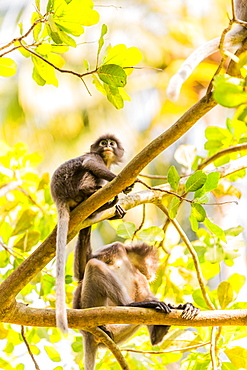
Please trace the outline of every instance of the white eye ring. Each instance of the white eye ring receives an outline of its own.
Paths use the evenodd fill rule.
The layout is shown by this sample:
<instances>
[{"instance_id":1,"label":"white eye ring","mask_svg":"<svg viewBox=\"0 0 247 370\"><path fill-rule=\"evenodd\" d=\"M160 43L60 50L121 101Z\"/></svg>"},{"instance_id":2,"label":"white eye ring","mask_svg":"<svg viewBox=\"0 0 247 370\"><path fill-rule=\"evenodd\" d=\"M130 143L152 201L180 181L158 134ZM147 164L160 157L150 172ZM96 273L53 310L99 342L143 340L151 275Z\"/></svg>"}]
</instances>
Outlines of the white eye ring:
<instances>
[{"instance_id":1,"label":"white eye ring","mask_svg":"<svg viewBox=\"0 0 247 370\"><path fill-rule=\"evenodd\" d=\"M101 140L99 144L99 146L107 146L107 140Z\"/></svg>"},{"instance_id":2,"label":"white eye ring","mask_svg":"<svg viewBox=\"0 0 247 370\"><path fill-rule=\"evenodd\" d=\"M117 145L118 144L114 141L110 141L109 143L111 147L116 147Z\"/></svg>"}]
</instances>

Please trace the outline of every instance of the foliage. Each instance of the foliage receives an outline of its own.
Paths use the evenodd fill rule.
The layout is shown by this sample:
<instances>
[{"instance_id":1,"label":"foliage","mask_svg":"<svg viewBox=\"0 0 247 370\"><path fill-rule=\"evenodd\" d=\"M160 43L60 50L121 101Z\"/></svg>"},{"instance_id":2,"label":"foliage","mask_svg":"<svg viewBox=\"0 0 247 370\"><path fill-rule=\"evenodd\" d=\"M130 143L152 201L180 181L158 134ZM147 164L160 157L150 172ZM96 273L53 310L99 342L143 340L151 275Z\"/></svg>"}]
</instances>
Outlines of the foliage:
<instances>
[{"instance_id":1,"label":"foliage","mask_svg":"<svg viewBox=\"0 0 247 370\"><path fill-rule=\"evenodd\" d=\"M33 65L33 71L32 76L34 80L38 85L43 86L46 84L58 87L58 80L55 72L69 73L78 77L82 80L85 75L93 74L93 82L99 91L106 95L108 100L118 109L124 108L124 100L130 100L129 96L123 89L127 82L127 77L132 71L134 65L139 63L142 57L140 52L137 48L133 47L128 48L124 45L109 46L104 57L102 63L98 65L99 56L104 44L104 37L107 32L107 26L103 24L101 30L101 34L98 41L98 49L96 59L96 68L90 71L88 61L84 59L85 72L79 73L69 70L63 70L62 68L65 64L65 60L63 56L69 51L71 47L75 48L78 46L74 37L80 37L84 32L84 27L89 27L99 23L99 13L93 9L94 5L91 0L49 0L46 8L46 12L42 15L40 1L36 0L36 10L32 15L31 21L32 25L28 31L24 33L22 24L19 24L20 32L21 36L1 48L2 50L7 49L0 57L0 76L7 77L13 76L17 71L17 66L14 60L3 56L18 48L23 57L31 58ZM30 44L25 40L31 33L34 41Z\"/></svg>"},{"instance_id":2,"label":"foliage","mask_svg":"<svg viewBox=\"0 0 247 370\"><path fill-rule=\"evenodd\" d=\"M205 281L205 289L213 306L221 310L247 308L247 304L241 301L241 290L246 284L246 277L237 271L236 261L243 255L242 226L232 224L230 228L222 227L214 213L212 203L218 202L218 209L226 196L228 200L241 199L242 195L239 185L246 175L245 167L222 178L221 166L232 163L247 153L240 146L247 142L246 52L239 58L240 79L224 74L216 76L214 80L214 99L224 107L237 107L236 112L221 127L213 120L205 131L205 156L197 154L202 148L186 144L178 146L170 167L164 157L148 167L151 172L167 174L170 191L163 194L162 203L168 210L170 219L179 219L199 260L199 266ZM0 76L5 77L16 77L20 64L8 56L16 50L21 53L20 57L32 63L32 77L38 86L45 89L46 85L60 86L60 72L77 77L85 83L85 76L90 75L95 86L117 109L123 108L125 100L130 100L125 88L134 66L139 63L142 57L139 49L121 44L104 48L108 27L99 23L99 13L91 0L49 0L42 11L45 2L36 0L29 30L19 23L20 36L1 48L0 63ZM0 277L2 282L24 261L51 232L56 223L56 212L49 191L49 174L41 171L44 154L38 152L30 153L26 144L20 143L10 146L4 141L0 141ZM140 240L153 244L159 249L160 267L155 281L151 283L152 290L160 299L173 303L192 302L203 310L208 310L208 305L197 278L198 268L184 241L172 224L165 223L162 215L151 208L140 223L136 214L132 217L127 214L126 221L109 221L96 226L93 232L107 243L117 239L125 242ZM153 350L170 352L158 354L123 352L130 367L138 369L163 369L168 364L176 363L183 370L212 369L212 361L210 353L211 328L199 328L191 330L183 327L171 328L162 344ZM45 360L49 368L57 369L82 367L83 349L81 335L75 330L67 336L69 361L61 350L62 336L56 328L38 328L26 327L25 337L35 358L41 363ZM246 327L222 327L216 342L220 368L224 370L246 368ZM34 307L55 308L55 280L54 265L52 261L20 292L17 299ZM28 367L20 357L27 353L19 326L0 323L1 349L0 368L21 370ZM79 61L78 65L83 71L79 73L71 69L63 69L65 64L70 65L68 56L71 51L79 49L86 28L91 30L94 25L101 25L101 31L97 30L97 49L94 53L94 68L90 67L89 58ZM154 126L164 118L163 114L180 114L195 97L191 95L193 79L187 83L188 98L183 98L182 106L175 106L165 101L150 125L152 138ZM183 14L186 19L181 27L176 26L171 33L169 47L175 42L174 54L170 59L177 59L178 43L181 47L191 47L191 41L188 37L189 25L193 28L195 24ZM151 351L146 328L142 328L123 348ZM69 247L66 271L66 300L70 307L75 286L72 267L73 255ZM119 365L108 350L102 349L98 356L97 369L118 369ZM202 85L210 79L214 72L212 66L205 61L200 72L194 73ZM170 62L167 50L155 67L166 65ZM208 159L214 171L205 171L203 165ZM155 59L158 53L147 52L146 58ZM156 87L162 92L163 82L161 78ZM150 180L151 186L159 187L155 181ZM63 125L59 125L57 135L63 130ZM138 80L138 89L144 88ZM227 267L229 276L223 274ZM182 349L186 347L193 347L187 351ZM206 343L201 349L196 346ZM192 29L191 37L196 33ZM16 115L20 120L20 111ZM65 133L69 136L66 125ZM184 204L188 207L185 213Z\"/></svg>"}]
</instances>

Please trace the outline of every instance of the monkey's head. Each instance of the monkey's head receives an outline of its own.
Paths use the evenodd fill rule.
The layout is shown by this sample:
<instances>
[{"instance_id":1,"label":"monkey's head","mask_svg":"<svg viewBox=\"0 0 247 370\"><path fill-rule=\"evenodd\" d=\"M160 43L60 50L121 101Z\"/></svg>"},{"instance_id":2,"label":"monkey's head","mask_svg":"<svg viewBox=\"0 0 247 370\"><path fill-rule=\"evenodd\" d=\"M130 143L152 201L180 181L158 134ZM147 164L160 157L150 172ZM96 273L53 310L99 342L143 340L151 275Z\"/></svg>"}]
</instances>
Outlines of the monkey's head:
<instances>
[{"instance_id":1,"label":"monkey's head","mask_svg":"<svg viewBox=\"0 0 247 370\"><path fill-rule=\"evenodd\" d=\"M101 136L91 145L90 150L91 153L96 153L100 155L103 159L106 165L109 166L112 164L117 164L122 161L121 160L123 156L124 152L124 150L121 144L121 143L114 135L110 134L106 134Z\"/></svg>"}]
</instances>

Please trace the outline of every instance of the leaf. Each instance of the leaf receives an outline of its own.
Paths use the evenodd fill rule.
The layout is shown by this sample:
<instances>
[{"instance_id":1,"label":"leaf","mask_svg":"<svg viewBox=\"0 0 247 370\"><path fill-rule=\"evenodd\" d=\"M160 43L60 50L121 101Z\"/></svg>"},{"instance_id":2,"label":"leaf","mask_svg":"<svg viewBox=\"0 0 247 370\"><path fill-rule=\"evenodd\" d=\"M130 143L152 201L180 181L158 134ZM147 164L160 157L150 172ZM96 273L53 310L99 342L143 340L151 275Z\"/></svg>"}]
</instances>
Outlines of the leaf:
<instances>
[{"instance_id":1,"label":"leaf","mask_svg":"<svg viewBox=\"0 0 247 370\"><path fill-rule=\"evenodd\" d=\"M191 207L192 214L196 219L199 222L203 222L205 220L206 214L205 210L204 209L200 204L196 203L193 203L191 204L192 208Z\"/></svg>"},{"instance_id":2,"label":"leaf","mask_svg":"<svg viewBox=\"0 0 247 370\"><path fill-rule=\"evenodd\" d=\"M23 252L27 252L31 250L31 248L37 244L40 238L40 232L38 231L32 230L34 231L28 231L14 246L14 247L23 251Z\"/></svg>"},{"instance_id":3,"label":"leaf","mask_svg":"<svg viewBox=\"0 0 247 370\"><path fill-rule=\"evenodd\" d=\"M208 247L207 250L206 254L205 252L205 257L206 261L213 263L222 262L220 261L224 260L225 254L223 248L219 244L215 244L211 247Z\"/></svg>"},{"instance_id":4,"label":"leaf","mask_svg":"<svg viewBox=\"0 0 247 370\"><path fill-rule=\"evenodd\" d=\"M127 48L125 44L119 44L115 46L110 46L108 47L106 52L106 56L104 59L103 64L116 64L122 67L129 67L133 66L137 64L141 61L142 57L142 55L138 48L134 47Z\"/></svg>"},{"instance_id":5,"label":"leaf","mask_svg":"<svg viewBox=\"0 0 247 370\"><path fill-rule=\"evenodd\" d=\"M60 355L57 350L53 347L49 346L44 346L44 348L49 357L52 361L57 362L61 361L61 359Z\"/></svg>"},{"instance_id":6,"label":"leaf","mask_svg":"<svg viewBox=\"0 0 247 370\"><path fill-rule=\"evenodd\" d=\"M190 176L186 182L185 187L185 191L188 192L193 192L201 188L205 183L207 179L207 175L203 172L202 171L198 171L196 172Z\"/></svg>"},{"instance_id":7,"label":"leaf","mask_svg":"<svg viewBox=\"0 0 247 370\"><path fill-rule=\"evenodd\" d=\"M144 240L144 241L152 243L152 242L161 241L164 239L164 231L160 228L155 226L151 226L150 228L144 229L139 232L138 233L138 239Z\"/></svg>"},{"instance_id":8,"label":"leaf","mask_svg":"<svg viewBox=\"0 0 247 370\"><path fill-rule=\"evenodd\" d=\"M176 150L174 154L174 158L175 158L177 162L181 164L187 168L191 169L193 163L195 159L197 152L197 150L195 146L188 144L182 144L184 145L180 145Z\"/></svg>"},{"instance_id":9,"label":"leaf","mask_svg":"<svg viewBox=\"0 0 247 370\"><path fill-rule=\"evenodd\" d=\"M17 67L16 63L11 59L10 58L0 57L0 76L5 77L10 77L14 75L16 73Z\"/></svg>"},{"instance_id":10,"label":"leaf","mask_svg":"<svg viewBox=\"0 0 247 370\"><path fill-rule=\"evenodd\" d=\"M125 72L123 68L118 65L112 64L106 64L108 65L103 65L98 69L97 73L100 79L107 84L116 87L123 87L126 85L127 81L127 77Z\"/></svg>"},{"instance_id":11,"label":"leaf","mask_svg":"<svg viewBox=\"0 0 247 370\"><path fill-rule=\"evenodd\" d=\"M179 182L180 181L180 177L175 167L176 166L171 166L168 171L168 182L173 190L177 191Z\"/></svg>"},{"instance_id":12,"label":"leaf","mask_svg":"<svg viewBox=\"0 0 247 370\"><path fill-rule=\"evenodd\" d=\"M238 368L242 368L247 369L247 349L245 349L239 346L237 346L230 349L227 349L224 351L225 353L233 364L235 366Z\"/></svg>"},{"instance_id":13,"label":"leaf","mask_svg":"<svg viewBox=\"0 0 247 370\"><path fill-rule=\"evenodd\" d=\"M110 85L104 84L104 89L106 93L107 97L108 100L118 109L122 109L124 106L124 102L122 97L120 93L118 88Z\"/></svg>"},{"instance_id":14,"label":"leaf","mask_svg":"<svg viewBox=\"0 0 247 370\"><path fill-rule=\"evenodd\" d=\"M194 301L195 301L196 305L200 305L199 306L204 309L208 309L208 307L202 295L201 289L197 289L193 292L192 296Z\"/></svg>"},{"instance_id":15,"label":"leaf","mask_svg":"<svg viewBox=\"0 0 247 370\"><path fill-rule=\"evenodd\" d=\"M191 227L194 232L197 232L198 230L198 222L195 216L191 213L191 214L189 218L189 222L190 220Z\"/></svg>"},{"instance_id":16,"label":"leaf","mask_svg":"<svg viewBox=\"0 0 247 370\"><path fill-rule=\"evenodd\" d=\"M97 55L98 57L104 44L104 36L106 35L107 31L107 25L103 24L101 28L101 33L98 43L98 50Z\"/></svg>"},{"instance_id":17,"label":"leaf","mask_svg":"<svg viewBox=\"0 0 247 370\"><path fill-rule=\"evenodd\" d=\"M136 227L134 223L128 222L124 222L120 224L119 225L117 229L117 235L125 239L131 239L136 229Z\"/></svg>"},{"instance_id":18,"label":"leaf","mask_svg":"<svg viewBox=\"0 0 247 370\"><path fill-rule=\"evenodd\" d=\"M234 299L232 286L231 286L230 282L226 281L224 281L220 283L217 289L217 292L220 305L222 309L225 309L233 300Z\"/></svg>"},{"instance_id":19,"label":"leaf","mask_svg":"<svg viewBox=\"0 0 247 370\"><path fill-rule=\"evenodd\" d=\"M30 209L26 209L21 215L18 220L14 229L12 233L12 236L20 234L24 232L30 228L33 224L37 213Z\"/></svg>"},{"instance_id":20,"label":"leaf","mask_svg":"<svg viewBox=\"0 0 247 370\"><path fill-rule=\"evenodd\" d=\"M225 107L233 108L238 106L244 103L247 103L247 94L244 89L242 85L242 81L240 79L231 77L227 75L216 76L214 80L214 87L213 96L217 103L218 103Z\"/></svg>"},{"instance_id":21,"label":"leaf","mask_svg":"<svg viewBox=\"0 0 247 370\"><path fill-rule=\"evenodd\" d=\"M226 242L225 234L223 230L217 225L213 223L212 223L207 217L204 221L205 226L215 235L219 238L225 242Z\"/></svg>"},{"instance_id":22,"label":"leaf","mask_svg":"<svg viewBox=\"0 0 247 370\"><path fill-rule=\"evenodd\" d=\"M42 79L41 81L43 80L48 84L49 84L53 85L57 87L58 85L58 81L55 74L55 70L54 67L51 66L41 59L35 56L32 56L32 60L36 69L36 73L39 74Z\"/></svg>"},{"instance_id":23,"label":"leaf","mask_svg":"<svg viewBox=\"0 0 247 370\"><path fill-rule=\"evenodd\" d=\"M239 273L233 273L228 279L229 283L230 283L233 290L234 291L237 293L239 293L239 292L244 285L246 281L246 277L243 275L237 274Z\"/></svg>"},{"instance_id":24,"label":"leaf","mask_svg":"<svg viewBox=\"0 0 247 370\"><path fill-rule=\"evenodd\" d=\"M228 235L233 236L237 236L243 232L244 230L245 229L241 226L236 226L238 227L233 227L226 230L225 229L225 234Z\"/></svg>"},{"instance_id":25,"label":"leaf","mask_svg":"<svg viewBox=\"0 0 247 370\"><path fill-rule=\"evenodd\" d=\"M181 200L177 197L174 196L172 199L172 200L169 205L168 209L169 215L170 218L173 219L176 217L178 209L181 203Z\"/></svg>"}]
</instances>

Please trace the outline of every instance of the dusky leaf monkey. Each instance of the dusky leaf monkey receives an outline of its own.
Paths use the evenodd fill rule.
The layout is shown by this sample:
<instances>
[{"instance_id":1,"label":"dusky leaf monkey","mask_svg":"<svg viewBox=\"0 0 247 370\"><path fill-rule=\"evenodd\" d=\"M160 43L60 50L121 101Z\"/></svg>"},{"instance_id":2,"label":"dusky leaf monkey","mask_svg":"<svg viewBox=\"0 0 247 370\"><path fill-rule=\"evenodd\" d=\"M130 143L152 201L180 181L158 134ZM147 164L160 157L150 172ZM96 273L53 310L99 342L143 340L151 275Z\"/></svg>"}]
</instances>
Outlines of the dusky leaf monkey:
<instances>
[{"instance_id":1,"label":"dusky leaf monkey","mask_svg":"<svg viewBox=\"0 0 247 370\"><path fill-rule=\"evenodd\" d=\"M196 49L183 63L179 69L176 73L171 79L168 85L167 91L167 95L169 99L174 101L178 98L182 84L186 81L198 64L204 59L215 52L219 50L220 38L221 37L217 37L203 44ZM229 49L238 47L246 39L247 35L247 27L239 24L235 24L233 29L228 32L225 37L224 44L224 48ZM246 0L235 0L234 2L235 4L236 16L238 20L247 21L247 4Z\"/></svg>"},{"instance_id":2,"label":"dusky leaf monkey","mask_svg":"<svg viewBox=\"0 0 247 370\"><path fill-rule=\"evenodd\" d=\"M164 313L168 313L174 308L183 310L182 317L186 319L192 319L198 314L199 310L189 303L174 306L159 301L153 294L150 289L148 281L154 280L158 264L158 258L156 249L152 246L145 243L127 245L117 242L105 246L99 249L94 253L90 253L91 259L87 260L87 250L91 251L90 236L88 232L87 246L78 244L76 253L75 266L80 260L87 261L85 271L80 271L80 275L84 278L79 283L74 294L73 305L73 309L82 309L101 306L126 306L150 308L160 311ZM92 334L84 330L81 330L84 340L84 370L94 370L97 348L101 345ZM139 325L127 324L119 325L104 325L99 327L107 334L118 344L125 341L138 329ZM147 325L152 345L160 343L170 327L166 325Z\"/></svg>"},{"instance_id":3,"label":"dusky leaf monkey","mask_svg":"<svg viewBox=\"0 0 247 370\"><path fill-rule=\"evenodd\" d=\"M66 257L65 250L67 242L67 238L70 215L70 211L98 190L106 183L114 179L116 175L110 171L111 165L120 163L124 153L124 150L119 140L113 134L106 134L98 138L90 147L90 152L76 158L71 159L59 166L51 178L51 193L57 208L58 216L58 220L56 246L56 326L66 333L68 328L65 298L65 261ZM117 203L118 197L116 196L113 200L108 202L96 211L99 212L111 207ZM116 206L117 217L122 217L125 213L120 206ZM79 238L83 239L83 235L87 236L87 229L80 232ZM125 194L132 189L132 185L124 190Z\"/></svg>"}]
</instances>

